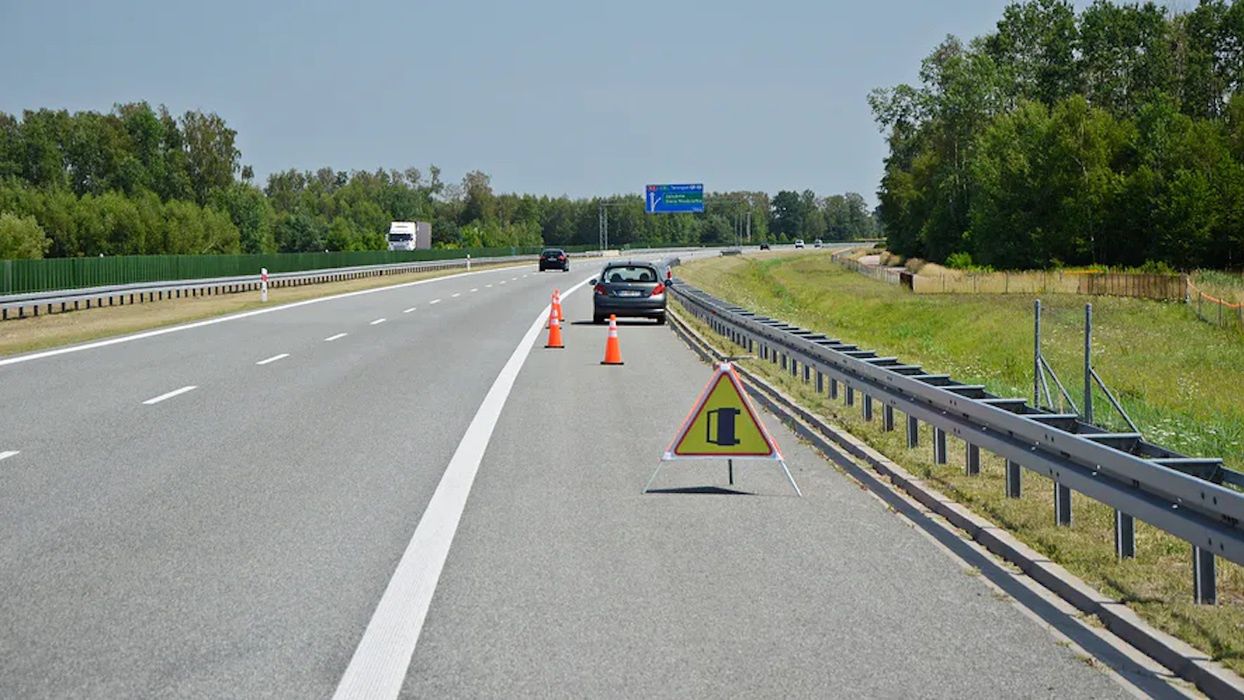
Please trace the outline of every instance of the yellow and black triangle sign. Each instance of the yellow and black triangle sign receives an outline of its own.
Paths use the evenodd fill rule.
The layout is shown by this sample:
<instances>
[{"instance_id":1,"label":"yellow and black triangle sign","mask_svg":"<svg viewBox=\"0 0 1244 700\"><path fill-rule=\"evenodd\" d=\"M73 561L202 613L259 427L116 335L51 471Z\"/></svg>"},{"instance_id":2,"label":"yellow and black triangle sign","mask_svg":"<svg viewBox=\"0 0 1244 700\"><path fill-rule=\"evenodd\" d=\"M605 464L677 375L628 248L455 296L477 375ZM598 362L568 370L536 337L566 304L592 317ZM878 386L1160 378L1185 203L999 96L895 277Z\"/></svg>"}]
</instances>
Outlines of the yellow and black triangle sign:
<instances>
[{"instance_id":1,"label":"yellow and black triangle sign","mask_svg":"<svg viewBox=\"0 0 1244 700\"><path fill-rule=\"evenodd\" d=\"M761 422L746 395L738 375L729 363L723 363L718 367L672 442L662 457L663 461L683 459L724 458L783 459L775 442Z\"/></svg>"}]
</instances>

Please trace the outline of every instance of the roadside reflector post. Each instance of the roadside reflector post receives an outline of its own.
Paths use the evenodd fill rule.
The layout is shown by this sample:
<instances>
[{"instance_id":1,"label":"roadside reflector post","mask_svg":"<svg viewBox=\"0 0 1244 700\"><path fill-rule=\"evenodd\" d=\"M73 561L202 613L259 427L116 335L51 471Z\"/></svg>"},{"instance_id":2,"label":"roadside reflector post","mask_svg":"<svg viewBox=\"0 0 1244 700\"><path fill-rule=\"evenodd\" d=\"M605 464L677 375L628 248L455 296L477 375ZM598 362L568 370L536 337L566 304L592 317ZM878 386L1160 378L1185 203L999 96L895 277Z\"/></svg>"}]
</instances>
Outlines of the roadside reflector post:
<instances>
[{"instance_id":1,"label":"roadside reflector post","mask_svg":"<svg viewBox=\"0 0 1244 700\"><path fill-rule=\"evenodd\" d=\"M1115 538L1116 556L1120 559L1129 559L1135 557L1134 520L1132 516L1116 510L1115 515Z\"/></svg>"},{"instance_id":2,"label":"roadside reflector post","mask_svg":"<svg viewBox=\"0 0 1244 700\"><path fill-rule=\"evenodd\" d=\"M947 464L947 437L945 431L940 428L934 427L933 444L933 455L935 464Z\"/></svg>"},{"instance_id":3,"label":"roadside reflector post","mask_svg":"<svg viewBox=\"0 0 1244 700\"><path fill-rule=\"evenodd\" d=\"M268 302L268 272L266 268L261 268L261 273L260 278L261 282L260 287L261 295L261 302Z\"/></svg>"},{"instance_id":4,"label":"roadside reflector post","mask_svg":"<svg viewBox=\"0 0 1244 700\"><path fill-rule=\"evenodd\" d=\"M966 446L965 469L965 474L969 476L975 476L980 474L980 450L979 446L967 442Z\"/></svg>"},{"instance_id":5,"label":"roadside reflector post","mask_svg":"<svg viewBox=\"0 0 1244 700\"><path fill-rule=\"evenodd\" d=\"M1021 497L1022 489L1020 465L1012 460L1007 460L1006 466L1005 489L1005 493L1008 498L1017 499Z\"/></svg>"},{"instance_id":6,"label":"roadside reflector post","mask_svg":"<svg viewBox=\"0 0 1244 700\"><path fill-rule=\"evenodd\" d=\"M907 443L909 449L913 449L919 446L919 422L915 417L909 415L907 418Z\"/></svg>"},{"instance_id":7,"label":"roadside reflector post","mask_svg":"<svg viewBox=\"0 0 1244 700\"><path fill-rule=\"evenodd\" d=\"M1054 501L1055 510L1056 524L1060 526L1070 526L1072 522L1071 491L1070 488L1056 481L1054 485Z\"/></svg>"},{"instance_id":8,"label":"roadside reflector post","mask_svg":"<svg viewBox=\"0 0 1244 700\"><path fill-rule=\"evenodd\" d=\"M466 270L470 272L471 266L471 257L469 253L467 253L466 256Z\"/></svg>"},{"instance_id":9,"label":"roadside reflector post","mask_svg":"<svg viewBox=\"0 0 1244 700\"><path fill-rule=\"evenodd\" d=\"M894 410L893 406L887 404L883 406L882 426L884 431L889 432L894 430L895 422Z\"/></svg>"},{"instance_id":10,"label":"roadside reflector post","mask_svg":"<svg viewBox=\"0 0 1244 700\"><path fill-rule=\"evenodd\" d=\"M1194 600L1196 604L1205 605L1212 605L1216 603L1216 576L1214 555L1209 551L1193 546Z\"/></svg>"},{"instance_id":11,"label":"roadside reflector post","mask_svg":"<svg viewBox=\"0 0 1244 700\"><path fill-rule=\"evenodd\" d=\"M871 396L867 394L862 394L863 401L862 402L862 416L865 421L871 422L873 417L873 400Z\"/></svg>"}]
</instances>

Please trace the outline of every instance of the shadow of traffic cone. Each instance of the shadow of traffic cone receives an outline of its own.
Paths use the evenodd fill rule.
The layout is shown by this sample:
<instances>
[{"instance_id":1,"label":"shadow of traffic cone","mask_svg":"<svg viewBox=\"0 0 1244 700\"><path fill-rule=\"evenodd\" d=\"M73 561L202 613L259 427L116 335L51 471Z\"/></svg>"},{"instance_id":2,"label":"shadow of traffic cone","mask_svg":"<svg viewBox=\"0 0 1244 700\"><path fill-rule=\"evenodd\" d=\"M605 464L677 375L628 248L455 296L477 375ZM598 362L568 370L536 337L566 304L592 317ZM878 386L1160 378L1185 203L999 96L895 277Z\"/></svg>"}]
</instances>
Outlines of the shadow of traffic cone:
<instances>
[{"instance_id":1,"label":"shadow of traffic cone","mask_svg":"<svg viewBox=\"0 0 1244 700\"><path fill-rule=\"evenodd\" d=\"M548 340L545 348L561 349L564 348L561 331L560 323L555 314L551 309L548 328Z\"/></svg>"},{"instance_id":2,"label":"shadow of traffic cone","mask_svg":"<svg viewBox=\"0 0 1244 700\"><path fill-rule=\"evenodd\" d=\"M605 365L624 365L621 356L617 329L616 316L611 314L607 340L604 358L600 364Z\"/></svg>"}]
</instances>

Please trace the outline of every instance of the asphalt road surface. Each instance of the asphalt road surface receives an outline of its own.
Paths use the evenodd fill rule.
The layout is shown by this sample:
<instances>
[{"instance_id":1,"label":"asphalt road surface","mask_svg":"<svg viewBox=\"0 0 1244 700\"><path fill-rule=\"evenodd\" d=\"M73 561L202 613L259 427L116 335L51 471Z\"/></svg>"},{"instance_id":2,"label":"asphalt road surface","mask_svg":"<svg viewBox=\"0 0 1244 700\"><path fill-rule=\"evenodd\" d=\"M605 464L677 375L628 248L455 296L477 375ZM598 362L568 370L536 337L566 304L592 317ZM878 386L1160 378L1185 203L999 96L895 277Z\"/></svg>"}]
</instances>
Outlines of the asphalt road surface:
<instances>
[{"instance_id":1,"label":"asphalt road surface","mask_svg":"<svg viewBox=\"0 0 1244 700\"><path fill-rule=\"evenodd\" d=\"M541 317L552 288L573 289L597 267L578 260L571 274L518 269L481 272L330 299L61 354L0 363L0 697L341 697L658 696L1111 697L1125 692L916 530L764 415L805 495L796 499L774 465L738 464L732 495L722 462L666 466L647 496L640 490L710 372L667 328L641 321L620 327L624 367L601 367L606 330L590 324L590 286L566 296L565 350L545 350Z\"/></svg>"}]
</instances>

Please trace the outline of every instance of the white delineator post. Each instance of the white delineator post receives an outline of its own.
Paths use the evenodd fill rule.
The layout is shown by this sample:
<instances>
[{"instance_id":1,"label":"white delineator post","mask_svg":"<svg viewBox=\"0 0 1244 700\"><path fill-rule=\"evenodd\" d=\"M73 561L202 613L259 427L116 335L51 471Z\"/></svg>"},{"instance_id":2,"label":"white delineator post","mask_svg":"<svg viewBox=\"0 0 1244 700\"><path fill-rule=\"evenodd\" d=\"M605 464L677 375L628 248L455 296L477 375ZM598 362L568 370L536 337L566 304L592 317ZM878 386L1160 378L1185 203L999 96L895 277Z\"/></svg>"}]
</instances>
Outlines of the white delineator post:
<instances>
[{"instance_id":1,"label":"white delineator post","mask_svg":"<svg viewBox=\"0 0 1244 700\"><path fill-rule=\"evenodd\" d=\"M261 281L261 302L268 302L268 272L266 268L261 268L261 273L260 277Z\"/></svg>"},{"instance_id":2,"label":"white delineator post","mask_svg":"<svg viewBox=\"0 0 1244 700\"><path fill-rule=\"evenodd\" d=\"M469 253L466 256L466 270L470 272L471 262L471 257Z\"/></svg>"}]
</instances>

